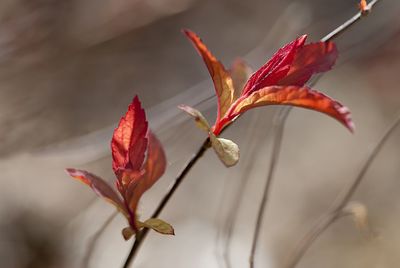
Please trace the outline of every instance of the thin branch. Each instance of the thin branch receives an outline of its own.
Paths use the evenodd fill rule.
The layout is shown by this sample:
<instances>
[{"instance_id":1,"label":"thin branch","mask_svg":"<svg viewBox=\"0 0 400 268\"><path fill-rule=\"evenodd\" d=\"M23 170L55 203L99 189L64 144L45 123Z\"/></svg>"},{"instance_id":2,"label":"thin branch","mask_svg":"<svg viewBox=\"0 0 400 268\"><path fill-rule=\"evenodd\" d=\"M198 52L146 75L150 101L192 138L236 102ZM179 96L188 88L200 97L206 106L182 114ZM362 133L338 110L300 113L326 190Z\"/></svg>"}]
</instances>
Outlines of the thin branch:
<instances>
[{"instance_id":1,"label":"thin branch","mask_svg":"<svg viewBox=\"0 0 400 268\"><path fill-rule=\"evenodd\" d=\"M82 268L88 268L91 257L96 247L96 244L101 235L106 229L108 226L118 214L119 213L118 210L116 210L110 215L100 228L91 238L84 257L82 263Z\"/></svg>"},{"instance_id":2,"label":"thin branch","mask_svg":"<svg viewBox=\"0 0 400 268\"><path fill-rule=\"evenodd\" d=\"M274 137L273 147L266 183L259 208L255 227L249 259L250 268L254 268L254 262L260 231L262 224L264 213L273 179L274 173L277 165L281 147L282 139L284 132L284 127L289 114L292 108L290 107L284 107L279 111L277 116L278 120L277 124L274 127L277 129L273 132L276 134ZM365 15L359 12L344 23L338 27L321 39L322 42L330 41L336 38L350 28ZM371 11L372 7L380 0L374 0L369 3L367 8ZM328 227L323 224L319 225L321 232ZM321 75L312 82L314 84L320 79ZM324 223L325 219L321 222Z\"/></svg>"},{"instance_id":3,"label":"thin branch","mask_svg":"<svg viewBox=\"0 0 400 268\"><path fill-rule=\"evenodd\" d=\"M155 212L153 213L152 217L157 217L162 211L181 183L191 169L204 154L206 150L210 147L210 142L208 138L206 140L197 152L192 157L188 163L184 168L178 177L177 177L172 186L167 192L161 201ZM149 229L146 228L136 234L135 241L129 254L125 262L123 267L125 268L129 267L130 263L137 253L141 245L147 236ZM352 23L348 23L348 25L342 26L342 29L336 33L331 37L326 39L329 40L336 36L341 32L345 30L351 26L354 22L358 20L358 18ZM289 113L290 109L286 109L289 111L286 113ZM283 133L283 127L282 129L282 135ZM273 165L276 165L275 161ZM378 0L372 1L377 2Z\"/></svg>"},{"instance_id":4,"label":"thin branch","mask_svg":"<svg viewBox=\"0 0 400 268\"><path fill-rule=\"evenodd\" d=\"M247 187L249 175L255 164L254 158L256 158L255 152L260 146L259 142L257 137L263 134L259 131L260 125L259 119L261 114L256 114L256 117L253 117L253 119L247 128L249 131L246 135L246 141L245 143L249 145L246 149L246 154L249 154L247 158L240 160L244 162L244 167L240 169L240 182L236 189L234 196L233 194L234 199L230 206L229 211L225 220L224 227L219 229L217 235L217 244L218 246L218 241L221 236L223 230L225 235L225 240L223 245L222 258L226 268L231 268L232 266L229 255L230 248L237 218L240 206L244 197L245 189ZM217 215L221 215L221 212L226 198L222 198L220 202L220 207L219 207ZM229 188L225 186L224 192L224 196L226 196ZM227 175L232 178L232 172L238 172L236 171L232 171Z\"/></svg>"},{"instance_id":5,"label":"thin branch","mask_svg":"<svg viewBox=\"0 0 400 268\"><path fill-rule=\"evenodd\" d=\"M294 268L315 240L317 238L332 224L341 216L344 208L349 202L360 184L364 178L366 173L374 160L382 149L384 145L395 130L400 124L400 116L398 116L395 121L384 134L370 154L367 159L356 178L349 184L351 185L345 187L330 210L318 220L311 230L306 234L297 246L287 264L286 268Z\"/></svg>"},{"instance_id":6,"label":"thin branch","mask_svg":"<svg viewBox=\"0 0 400 268\"><path fill-rule=\"evenodd\" d=\"M258 213L255 229L253 236L252 245L249 260L251 268L255 267L254 266L254 261L258 240L266 205L268 200L270 188L272 181L277 165L281 148L285 123L292 107L284 107L277 112L274 122L274 129L275 137L274 141L273 146L267 179L262 198Z\"/></svg>"},{"instance_id":7,"label":"thin branch","mask_svg":"<svg viewBox=\"0 0 400 268\"><path fill-rule=\"evenodd\" d=\"M350 28L359 20L363 17L367 15L365 14L360 11L355 15L340 26L321 39L322 42L329 41L335 39L340 35ZM381 0L373 0L367 5L367 9L370 10L374 7L374 5L378 3Z\"/></svg>"},{"instance_id":8,"label":"thin branch","mask_svg":"<svg viewBox=\"0 0 400 268\"><path fill-rule=\"evenodd\" d=\"M188 173L197 162L204 154L210 146L210 141L208 137L199 149L192 157L185 166L184 168L175 180L170 189L168 189L166 193L160 202L158 206L150 218L157 218L162 211L165 207ZM136 234L135 241L127 258L125 262L123 267L127 268L136 255L140 247L147 236L149 229L145 228Z\"/></svg>"}]
</instances>

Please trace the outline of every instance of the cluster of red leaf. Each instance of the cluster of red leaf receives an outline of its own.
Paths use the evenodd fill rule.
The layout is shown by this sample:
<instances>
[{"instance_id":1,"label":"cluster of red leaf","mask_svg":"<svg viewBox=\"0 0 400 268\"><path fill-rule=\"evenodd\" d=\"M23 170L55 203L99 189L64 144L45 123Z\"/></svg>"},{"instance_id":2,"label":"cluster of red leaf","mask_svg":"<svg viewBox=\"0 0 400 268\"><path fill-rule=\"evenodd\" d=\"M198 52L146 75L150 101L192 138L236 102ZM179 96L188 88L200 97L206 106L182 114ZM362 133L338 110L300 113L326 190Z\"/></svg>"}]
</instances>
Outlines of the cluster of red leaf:
<instances>
[{"instance_id":1,"label":"cluster of red leaf","mask_svg":"<svg viewBox=\"0 0 400 268\"><path fill-rule=\"evenodd\" d=\"M230 70L226 70L222 63L212 54L196 34L188 30L183 30L205 62L213 82L218 100L217 117L215 123L211 128L201 113L193 108L183 105L178 107L193 116L200 127L208 132L213 147L219 157L225 165L230 166L235 165L239 158L239 150L237 145L229 140L218 138L222 130L249 109L267 105L290 105L310 109L324 113L336 119L347 127L351 131L355 130L351 119L349 110L338 102L318 91L311 89L305 85L312 75L330 70L335 63L338 53L335 44L331 42L320 42L305 44L306 34L300 37L278 50L269 61L249 77L247 81L242 77L248 77L246 73L248 69L245 64L234 64Z\"/></svg>"},{"instance_id":2,"label":"cluster of red leaf","mask_svg":"<svg viewBox=\"0 0 400 268\"><path fill-rule=\"evenodd\" d=\"M191 41L203 59L213 80L218 102L217 118L212 128L200 112L193 108L183 105L179 107L195 118L197 125L208 133L212 146L223 163L227 166L234 166L239 161L239 148L233 141L218 137L224 128L233 122L242 114L250 109L267 105L290 105L310 109L324 113L336 119L352 131L354 129L349 110L338 102L320 92L311 89L304 84L315 74L330 70L334 64L338 55L335 44L331 42L320 42L305 44L306 35L300 37L278 50L269 61L249 77L249 68L243 61L237 60L229 71L215 58L196 34L185 29L184 33ZM116 177L116 191L102 178L83 170L67 169L68 174L92 188L97 194L113 204L128 219L129 227L123 229L124 238L128 239L142 228L151 228L158 232L165 234L175 234L172 226L162 220L153 218L142 222L138 220L137 207L141 196L164 174L166 167L166 157L160 142L149 129L144 110L142 109L139 99L135 97L114 132L111 143L112 155L113 160L112 167Z\"/></svg>"},{"instance_id":3,"label":"cluster of red leaf","mask_svg":"<svg viewBox=\"0 0 400 268\"><path fill-rule=\"evenodd\" d=\"M79 180L92 188L94 192L113 204L126 218L130 226L123 230L124 238L128 239L141 228L151 228L158 232L165 234L175 234L171 225L159 219L149 219L143 222L138 220L138 216L136 212L139 201L144 192L148 190L165 172L166 164L166 156L160 143L153 133L148 128L145 113L141 106L139 99L135 97L129 106L125 116L121 118L118 126L115 130L112 138L111 145L113 162L112 167L116 176L115 184L119 194L103 179L84 170L70 169L66 171L74 178Z\"/></svg>"}]
</instances>

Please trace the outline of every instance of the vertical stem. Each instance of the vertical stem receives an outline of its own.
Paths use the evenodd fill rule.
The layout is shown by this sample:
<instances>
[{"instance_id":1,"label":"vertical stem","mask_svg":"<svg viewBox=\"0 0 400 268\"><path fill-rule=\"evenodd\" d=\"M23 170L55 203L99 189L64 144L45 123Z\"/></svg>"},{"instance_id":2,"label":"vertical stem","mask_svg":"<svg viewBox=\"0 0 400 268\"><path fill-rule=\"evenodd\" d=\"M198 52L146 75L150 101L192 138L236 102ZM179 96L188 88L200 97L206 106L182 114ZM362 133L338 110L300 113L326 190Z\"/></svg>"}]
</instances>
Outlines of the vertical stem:
<instances>
[{"instance_id":1,"label":"vertical stem","mask_svg":"<svg viewBox=\"0 0 400 268\"><path fill-rule=\"evenodd\" d=\"M259 234L261 229L262 223L264 216L265 208L268 200L270 187L271 185L276 168L282 144L284 127L286 119L290 112L291 107L285 107L280 109L275 118L274 121L275 126L274 127L275 131L274 140L269 169L265 186L262 198L258 212L257 217L256 224L253 236L252 245L249 259L250 267L253 268L254 264L255 255L258 243Z\"/></svg>"}]
</instances>

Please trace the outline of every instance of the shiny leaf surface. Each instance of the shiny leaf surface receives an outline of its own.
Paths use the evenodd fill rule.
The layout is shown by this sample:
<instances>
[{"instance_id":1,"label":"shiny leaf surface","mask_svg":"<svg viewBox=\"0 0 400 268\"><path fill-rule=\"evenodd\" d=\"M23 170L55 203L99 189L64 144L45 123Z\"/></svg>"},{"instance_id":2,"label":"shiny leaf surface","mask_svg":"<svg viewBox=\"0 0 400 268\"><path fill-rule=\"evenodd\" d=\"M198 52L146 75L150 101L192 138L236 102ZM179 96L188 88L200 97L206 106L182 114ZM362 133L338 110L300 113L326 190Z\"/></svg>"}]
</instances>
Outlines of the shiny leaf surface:
<instances>
[{"instance_id":1,"label":"shiny leaf surface","mask_svg":"<svg viewBox=\"0 0 400 268\"><path fill-rule=\"evenodd\" d=\"M234 100L234 91L232 79L228 71L224 67L222 63L216 59L214 55L210 52L206 46L202 41L195 33L188 30L183 31L192 43L199 53L203 59L206 65L214 84L215 89L218 100L218 104L217 121L224 116L226 112L233 102Z\"/></svg>"},{"instance_id":2,"label":"shiny leaf surface","mask_svg":"<svg viewBox=\"0 0 400 268\"><path fill-rule=\"evenodd\" d=\"M137 96L135 96L124 117L122 117L117 128L115 129L111 143L113 162L112 166L115 173L120 169L140 170L144 160L147 142L146 134L148 129L148 124L146 120L144 111Z\"/></svg>"},{"instance_id":3,"label":"shiny leaf surface","mask_svg":"<svg viewBox=\"0 0 400 268\"><path fill-rule=\"evenodd\" d=\"M268 105L287 105L305 108L317 111L328 115L336 119L344 125L353 133L354 125L351 119L349 110L338 102L320 92L311 89L307 87L289 86L271 86L258 90L246 98L239 102L235 109L233 115L239 115L252 108Z\"/></svg>"}]
</instances>

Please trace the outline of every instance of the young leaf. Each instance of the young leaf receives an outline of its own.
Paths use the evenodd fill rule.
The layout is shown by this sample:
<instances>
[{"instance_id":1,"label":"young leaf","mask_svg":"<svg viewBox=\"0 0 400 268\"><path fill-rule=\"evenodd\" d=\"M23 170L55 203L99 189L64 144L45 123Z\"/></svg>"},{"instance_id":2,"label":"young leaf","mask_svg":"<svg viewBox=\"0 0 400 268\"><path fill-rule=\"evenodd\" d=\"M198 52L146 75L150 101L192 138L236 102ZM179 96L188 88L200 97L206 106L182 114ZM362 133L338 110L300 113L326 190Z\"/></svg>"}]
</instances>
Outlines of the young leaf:
<instances>
[{"instance_id":1,"label":"young leaf","mask_svg":"<svg viewBox=\"0 0 400 268\"><path fill-rule=\"evenodd\" d=\"M357 228L362 231L365 231L372 234L371 229L369 225L368 218L368 212L367 207L363 204L359 202L354 202L354 201L349 203L342 209L343 213L351 215Z\"/></svg>"},{"instance_id":2,"label":"young leaf","mask_svg":"<svg viewBox=\"0 0 400 268\"><path fill-rule=\"evenodd\" d=\"M115 173L120 169L140 170L144 160L147 142L146 134L148 129L148 124L146 120L144 111L137 96L135 96L124 117L122 117L117 128L115 129L112 140L111 145L113 161L113 169Z\"/></svg>"},{"instance_id":3,"label":"young leaf","mask_svg":"<svg viewBox=\"0 0 400 268\"><path fill-rule=\"evenodd\" d=\"M128 226L130 227L127 227L123 228L122 232L122 236L123 236L125 240L129 240L135 233L135 231L131 228L133 227Z\"/></svg>"},{"instance_id":4,"label":"young leaf","mask_svg":"<svg viewBox=\"0 0 400 268\"><path fill-rule=\"evenodd\" d=\"M241 92L250 76L252 72L251 68L249 66L243 59L239 58L234 61L234 62L229 72L233 82L234 92L234 100L235 100L240 96Z\"/></svg>"},{"instance_id":5,"label":"young leaf","mask_svg":"<svg viewBox=\"0 0 400 268\"><path fill-rule=\"evenodd\" d=\"M99 177L95 175L83 170L79 170L71 168L67 168L66 171L70 176L82 182L92 188L97 195L103 198L107 201L111 203L127 217L128 217L128 213L129 214L124 205L123 202L117 193L113 190L109 184Z\"/></svg>"},{"instance_id":6,"label":"young leaf","mask_svg":"<svg viewBox=\"0 0 400 268\"><path fill-rule=\"evenodd\" d=\"M165 171L166 167L166 158L161 144L148 128L148 124L137 95L130 104L124 117L122 117L117 128L115 129L111 143L113 161L112 166L117 179L115 184L123 199L104 181L100 178L88 172L74 169L67 169L67 172L73 177L83 182L91 187L96 193L112 203L122 212L129 222L130 227L125 228L121 231L125 239L128 239L139 230L136 211L139 200L145 191L146 191L158 180ZM147 156L145 161L146 149L147 151Z\"/></svg>"},{"instance_id":7,"label":"young leaf","mask_svg":"<svg viewBox=\"0 0 400 268\"><path fill-rule=\"evenodd\" d=\"M300 107L322 112L336 119L348 128L352 133L354 129L354 125L350 117L350 111L338 102L334 100L322 93L311 89L307 87L289 86L273 86L264 88L252 93L251 95L239 102L234 111L232 117L239 115L252 108L268 105L287 105Z\"/></svg>"},{"instance_id":8,"label":"young leaf","mask_svg":"<svg viewBox=\"0 0 400 268\"><path fill-rule=\"evenodd\" d=\"M140 227L148 228L152 229L157 232L162 234L169 235L175 235L174 230L174 228L168 223L160 219L155 218L151 218L143 222L138 222Z\"/></svg>"},{"instance_id":9,"label":"young leaf","mask_svg":"<svg viewBox=\"0 0 400 268\"><path fill-rule=\"evenodd\" d=\"M248 95L262 88L273 85L276 85L279 80L286 76L295 57L297 50L303 46L306 40L307 36L303 35L280 49L275 53L271 59L251 76L247 82L243 90L242 95Z\"/></svg>"},{"instance_id":10,"label":"young leaf","mask_svg":"<svg viewBox=\"0 0 400 268\"><path fill-rule=\"evenodd\" d=\"M194 118L197 126L198 127L203 130L204 130L208 133L210 129L210 128L209 124L205 118L201 113L201 112L189 106L185 105L179 105L178 108L184 111Z\"/></svg>"},{"instance_id":11,"label":"young leaf","mask_svg":"<svg viewBox=\"0 0 400 268\"><path fill-rule=\"evenodd\" d=\"M290 69L286 76L277 83L279 85L290 85L303 86L310 79L312 75L318 73L325 72L331 69L334 65L338 56L338 52L336 46L333 42L318 42L314 43L308 44L299 49L296 54L293 62L290 67Z\"/></svg>"},{"instance_id":12,"label":"young leaf","mask_svg":"<svg viewBox=\"0 0 400 268\"><path fill-rule=\"evenodd\" d=\"M164 151L159 141L150 130L148 133L148 144L147 157L144 166L144 171L141 176L137 176L137 173L132 173L132 175L129 174L129 170L127 170L123 173L133 177L131 177L130 182L125 193L125 200L127 201L129 208L133 215L136 215L137 206L140 199L144 192L146 192L162 175L165 171L166 167L166 159ZM136 218L132 220L137 228Z\"/></svg>"},{"instance_id":13,"label":"young leaf","mask_svg":"<svg viewBox=\"0 0 400 268\"><path fill-rule=\"evenodd\" d=\"M212 146L220 159L224 164L228 167L234 166L239 160L239 150L238 145L233 142L230 140L222 138L218 138L212 133L210 133L210 138Z\"/></svg>"},{"instance_id":14,"label":"young leaf","mask_svg":"<svg viewBox=\"0 0 400 268\"><path fill-rule=\"evenodd\" d=\"M144 167L146 173L148 177L148 179L142 183L145 185L145 192L165 173L167 163L165 153L162 146L160 142L154 134L149 130L148 137L149 141L148 145L147 158Z\"/></svg>"},{"instance_id":15,"label":"young leaf","mask_svg":"<svg viewBox=\"0 0 400 268\"><path fill-rule=\"evenodd\" d=\"M360 0L360 1L358 5L359 8L361 13L364 15L368 14L370 11L370 7L368 5L366 0Z\"/></svg>"},{"instance_id":16,"label":"young leaf","mask_svg":"<svg viewBox=\"0 0 400 268\"><path fill-rule=\"evenodd\" d=\"M234 91L232 79L228 71L226 71L222 63L217 60L208 49L199 37L194 33L188 30L184 30L185 35L188 37L203 59L207 67L214 84L216 94L218 98L218 102L217 121L224 116L226 112L233 102L234 100Z\"/></svg>"}]
</instances>

